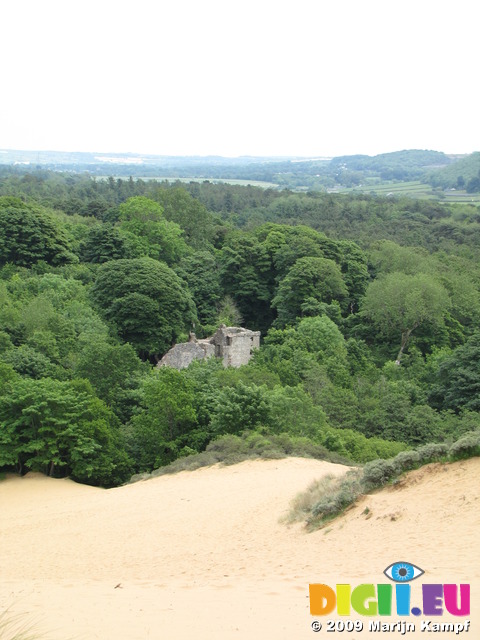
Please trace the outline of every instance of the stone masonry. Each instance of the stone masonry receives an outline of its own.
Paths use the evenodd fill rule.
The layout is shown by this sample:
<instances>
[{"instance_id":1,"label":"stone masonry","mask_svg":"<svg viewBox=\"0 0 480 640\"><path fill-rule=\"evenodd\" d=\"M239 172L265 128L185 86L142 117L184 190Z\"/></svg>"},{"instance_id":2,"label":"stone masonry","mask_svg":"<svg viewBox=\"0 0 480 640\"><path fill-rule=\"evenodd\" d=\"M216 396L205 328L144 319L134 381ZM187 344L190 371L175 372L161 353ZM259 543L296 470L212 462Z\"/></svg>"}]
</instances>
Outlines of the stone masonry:
<instances>
[{"instance_id":1,"label":"stone masonry","mask_svg":"<svg viewBox=\"0 0 480 640\"><path fill-rule=\"evenodd\" d=\"M214 335L209 338L197 340L194 334L190 334L190 342L177 344L164 355L157 366L169 366L180 370L187 367L193 360L203 360L213 356L221 359L225 367L239 367L249 362L253 349L260 347L260 332L237 327L228 327L221 325Z\"/></svg>"}]
</instances>

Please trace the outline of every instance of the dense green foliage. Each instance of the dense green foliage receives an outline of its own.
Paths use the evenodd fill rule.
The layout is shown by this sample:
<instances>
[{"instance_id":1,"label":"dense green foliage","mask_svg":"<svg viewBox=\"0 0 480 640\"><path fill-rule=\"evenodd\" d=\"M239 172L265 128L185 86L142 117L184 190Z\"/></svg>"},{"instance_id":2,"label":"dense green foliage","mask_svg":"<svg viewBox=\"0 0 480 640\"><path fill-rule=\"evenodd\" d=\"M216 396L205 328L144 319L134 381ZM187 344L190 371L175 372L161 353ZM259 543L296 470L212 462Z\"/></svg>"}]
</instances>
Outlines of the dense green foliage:
<instances>
[{"instance_id":1,"label":"dense green foliage","mask_svg":"<svg viewBox=\"0 0 480 640\"><path fill-rule=\"evenodd\" d=\"M96 180L86 175L15 170L0 178L0 470L37 470L57 476L68 475L82 482L111 486L193 454L210 455L222 449L248 456L254 451L323 453L362 463L394 456L410 447L457 440L480 425L480 211L474 205L451 205L402 199L266 190L207 182L182 185L130 179ZM216 359L196 363L181 371L153 367L173 343L185 340L192 329L200 337L210 335L222 321L262 331L262 345L247 366L225 370ZM415 163L441 163L443 158L418 153ZM412 155L387 159L391 166L415 161ZM365 158L356 158L357 167L369 165Z\"/></svg>"},{"instance_id":2,"label":"dense green foliage","mask_svg":"<svg viewBox=\"0 0 480 640\"><path fill-rule=\"evenodd\" d=\"M100 266L91 293L93 299L102 310L105 318L117 327L118 332L122 339L129 342L143 355L161 354L174 344L176 338L194 322L196 317L194 306L188 291L178 276L164 263L148 258L110 261Z\"/></svg>"},{"instance_id":3,"label":"dense green foliage","mask_svg":"<svg viewBox=\"0 0 480 640\"><path fill-rule=\"evenodd\" d=\"M88 383L80 380L64 382L49 378L37 380L26 377L13 380L4 387L0 403L0 420L3 428L0 433L1 453L0 466L12 466L21 471L25 468L53 475L56 470L65 473L82 482L93 482L105 485L114 485L123 479L129 468L129 461L122 448L114 414L102 401L95 397Z\"/></svg>"},{"instance_id":4,"label":"dense green foliage","mask_svg":"<svg viewBox=\"0 0 480 640\"><path fill-rule=\"evenodd\" d=\"M24 204L21 200L11 197L1 197L0 202L0 266L11 262L17 265L28 267L40 261L44 261L50 264L61 264L72 260L74 256L70 253L68 241L64 230L54 217L40 207Z\"/></svg>"}]
</instances>

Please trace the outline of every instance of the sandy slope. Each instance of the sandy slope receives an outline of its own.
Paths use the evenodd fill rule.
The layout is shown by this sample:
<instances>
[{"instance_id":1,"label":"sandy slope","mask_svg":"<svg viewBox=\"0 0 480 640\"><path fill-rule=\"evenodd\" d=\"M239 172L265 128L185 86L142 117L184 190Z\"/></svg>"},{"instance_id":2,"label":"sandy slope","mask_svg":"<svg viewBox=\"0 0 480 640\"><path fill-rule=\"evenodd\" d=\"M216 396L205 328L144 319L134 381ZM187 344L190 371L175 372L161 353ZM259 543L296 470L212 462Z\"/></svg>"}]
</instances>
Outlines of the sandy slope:
<instances>
[{"instance_id":1,"label":"sandy slope","mask_svg":"<svg viewBox=\"0 0 480 640\"><path fill-rule=\"evenodd\" d=\"M293 458L279 461L250 461L231 467L216 467L164 477L107 491L31 474L22 479L11 477L0 484L0 612L7 607L21 613L51 640L80 639L128 640L167 639L229 640L236 638L258 640L326 637L324 632L312 634L307 585L311 582L342 583L386 582L383 571L393 561L406 560L425 569L424 582L469 582L472 586L471 640L480 639L480 458L447 466L434 465L415 472L400 486L367 497L328 529L307 535L299 525L287 527L277 521L287 510L291 499L314 479L328 473L344 473L342 466L317 461ZM364 640L373 636L369 631L341 635ZM375 637L392 637L392 633L373 633ZM425 638L419 631L406 637ZM441 638L459 637L445 632Z\"/></svg>"}]
</instances>

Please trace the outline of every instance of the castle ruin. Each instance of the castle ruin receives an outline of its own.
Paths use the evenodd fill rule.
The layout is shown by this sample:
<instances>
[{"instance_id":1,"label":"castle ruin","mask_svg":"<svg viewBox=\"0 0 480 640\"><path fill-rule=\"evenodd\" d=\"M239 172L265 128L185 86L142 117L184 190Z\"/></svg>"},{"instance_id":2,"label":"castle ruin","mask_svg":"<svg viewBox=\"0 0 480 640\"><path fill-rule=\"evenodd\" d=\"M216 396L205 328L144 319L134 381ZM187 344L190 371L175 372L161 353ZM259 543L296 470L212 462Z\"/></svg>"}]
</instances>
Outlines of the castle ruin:
<instances>
[{"instance_id":1,"label":"castle ruin","mask_svg":"<svg viewBox=\"0 0 480 640\"><path fill-rule=\"evenodd\" d=\"M156 367L169 366L179 370L187 367L195 360L204 360L211 357L221 358L224 367L239 367L249 362L253 350L260 347L260 332L238 327L228 327L221 325L214 335L208 338L199 340L191 333L189 342L176 344L164 355Z\"/></svg>"}]
</instances>

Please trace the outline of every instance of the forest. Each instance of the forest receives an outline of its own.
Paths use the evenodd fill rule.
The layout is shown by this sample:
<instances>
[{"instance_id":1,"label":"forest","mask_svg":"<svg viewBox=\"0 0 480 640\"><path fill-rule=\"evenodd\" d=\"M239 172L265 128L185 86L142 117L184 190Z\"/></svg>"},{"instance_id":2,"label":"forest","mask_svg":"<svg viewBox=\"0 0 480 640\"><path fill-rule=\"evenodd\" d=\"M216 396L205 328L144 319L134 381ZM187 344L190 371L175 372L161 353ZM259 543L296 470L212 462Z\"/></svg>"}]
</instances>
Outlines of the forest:
<instances>
[{"instance_id":1,"label":"forest","mask_svg":"<svg viewBox=\"0 0 480 640\"><path fill-rule=\"evenodd\" d=\"M269 439L282 440L285 450L318 449L349 462L364 463L430 443L452 442L480 426L480 206L395 197L272 189L205 182L173 182L126 177L96 177L84 172L0 167L0 470L22 473L33 470L107 488L124 483L134 474L148 472L237 436L245 438L253 449ZM211 335L221 323L262 331L262 342L249 364L237 369L225 368L214 359L194 363L185 369L156 368L156 363L173 344L187 340L190 330L200 337Z\"/></svg>"}]
</instances>

